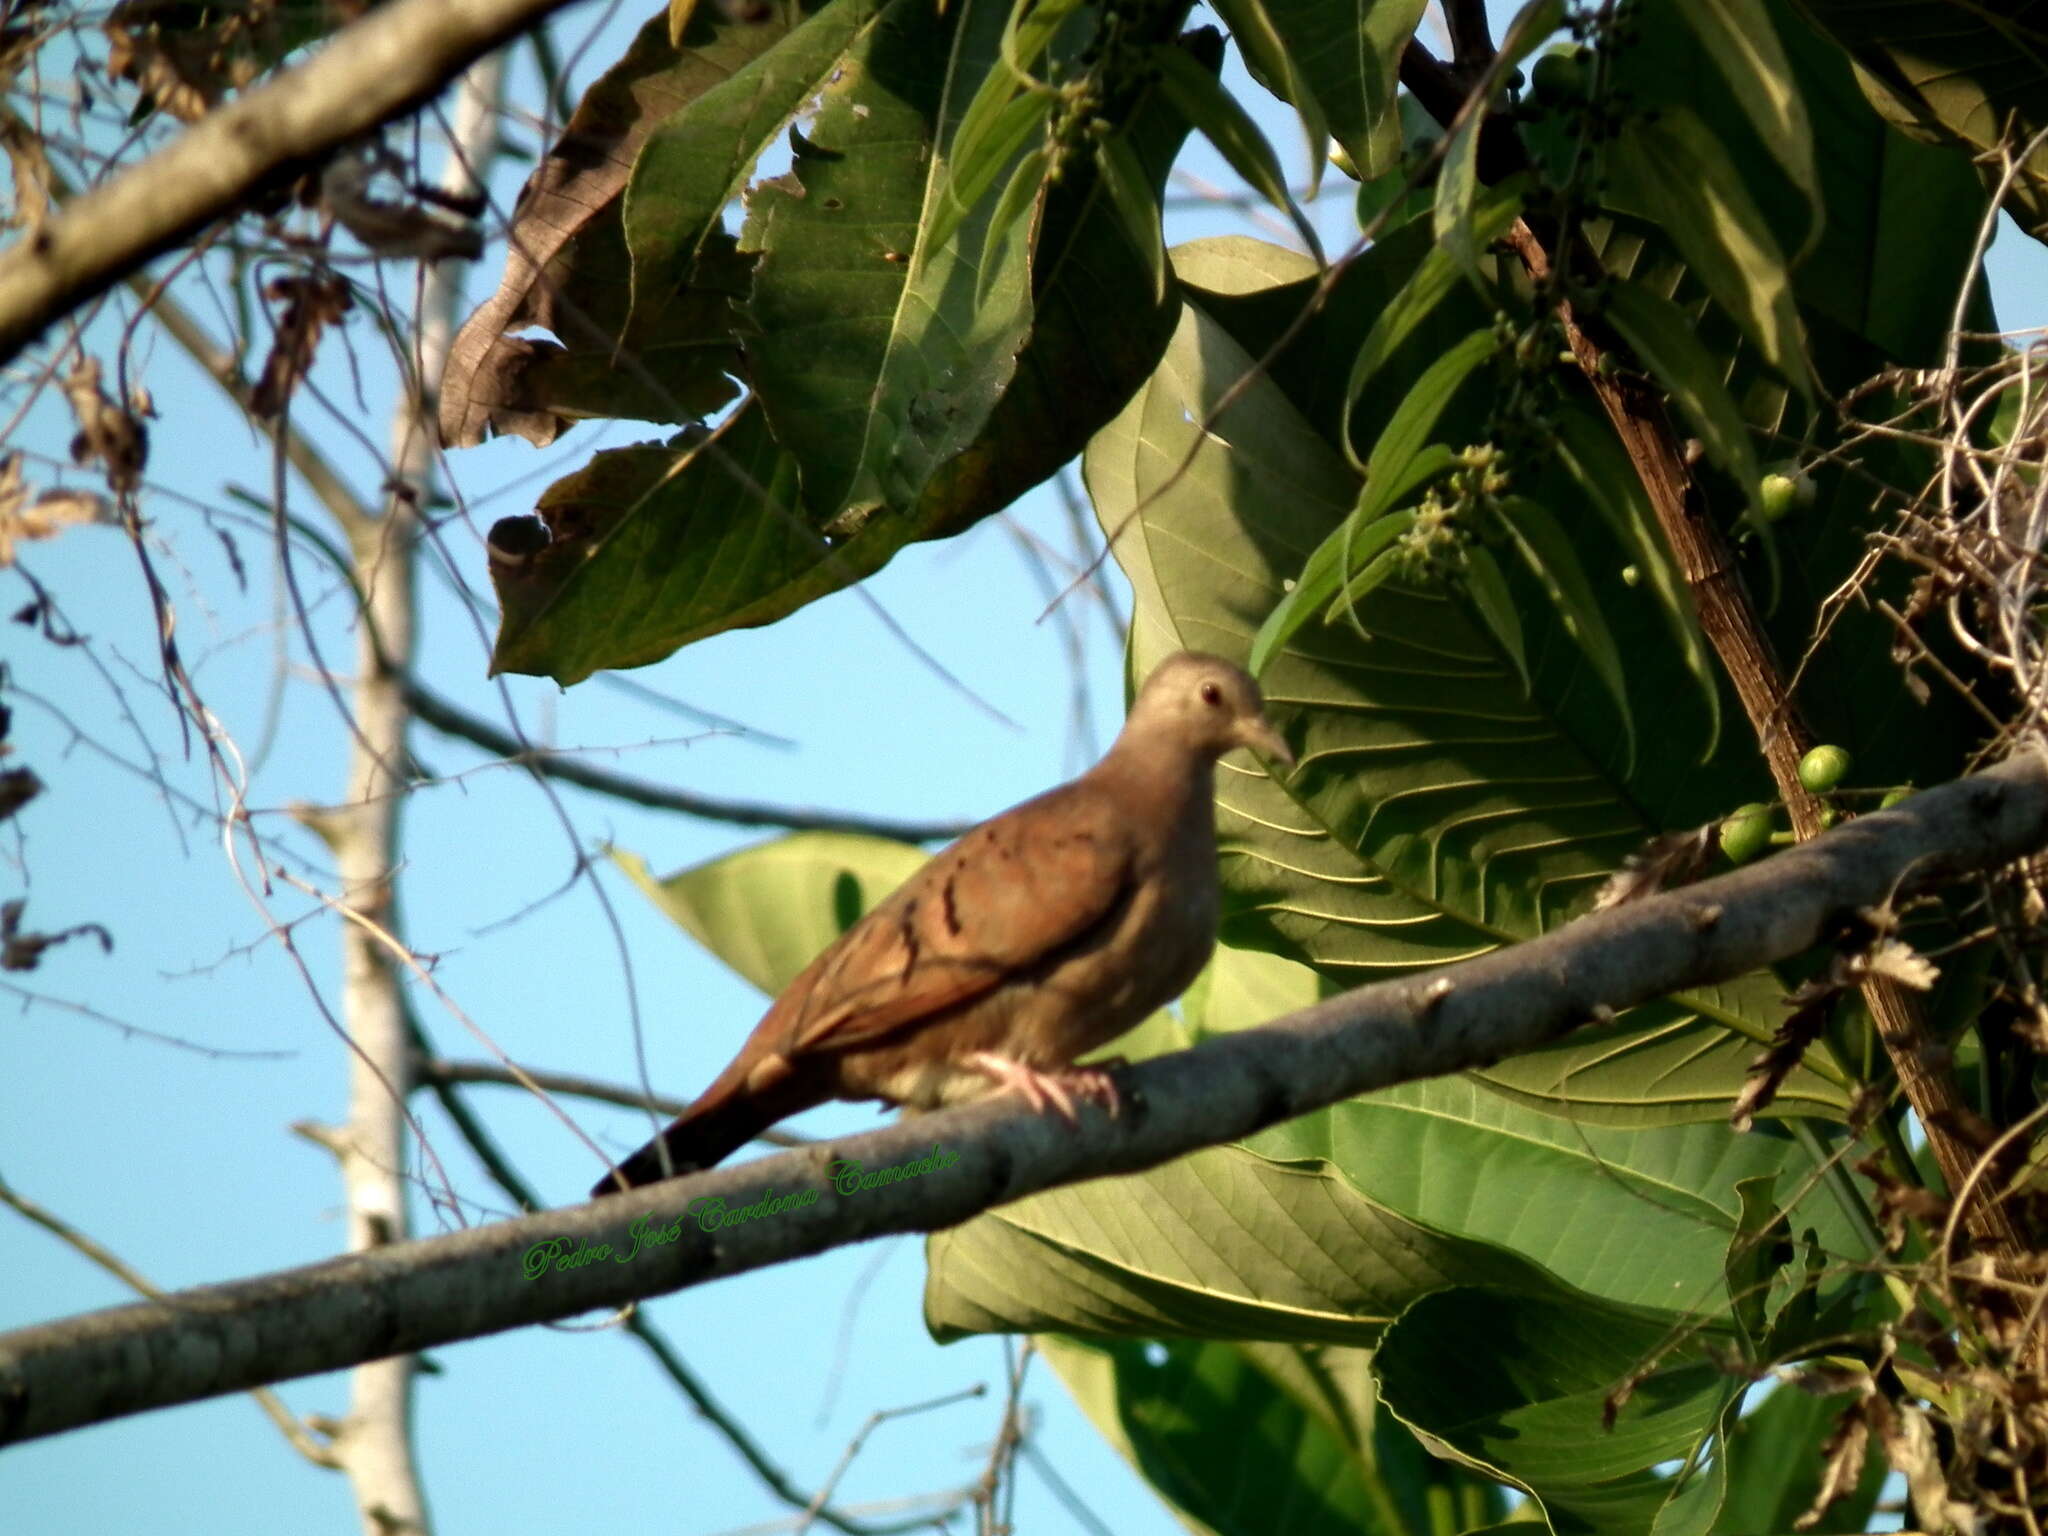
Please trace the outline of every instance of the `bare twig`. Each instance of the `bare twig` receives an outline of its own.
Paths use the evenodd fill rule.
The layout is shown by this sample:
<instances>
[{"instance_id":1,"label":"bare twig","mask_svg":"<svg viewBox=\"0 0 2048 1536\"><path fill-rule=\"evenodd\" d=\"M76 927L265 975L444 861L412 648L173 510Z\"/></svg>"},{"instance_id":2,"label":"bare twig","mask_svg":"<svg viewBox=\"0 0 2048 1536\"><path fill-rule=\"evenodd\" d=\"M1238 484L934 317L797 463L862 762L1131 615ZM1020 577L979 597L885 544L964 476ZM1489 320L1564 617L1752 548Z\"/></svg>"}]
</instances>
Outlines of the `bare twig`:
<instances>
[{"instance_id":1,"label":"bare twig","mask_svg":"<svg viewBox=\"0 0 2048 1536\"><path fill-rule=\"evenodd\" d=\"M218 218L232 214L269 179L313 164L332 150L423 104L467 66L567 2L563 0L393 0L340 31L310 59L217 109L162 150L74 201L0 254L0 364L11 360L51 324Z\"/></svg>"}]
</instances>

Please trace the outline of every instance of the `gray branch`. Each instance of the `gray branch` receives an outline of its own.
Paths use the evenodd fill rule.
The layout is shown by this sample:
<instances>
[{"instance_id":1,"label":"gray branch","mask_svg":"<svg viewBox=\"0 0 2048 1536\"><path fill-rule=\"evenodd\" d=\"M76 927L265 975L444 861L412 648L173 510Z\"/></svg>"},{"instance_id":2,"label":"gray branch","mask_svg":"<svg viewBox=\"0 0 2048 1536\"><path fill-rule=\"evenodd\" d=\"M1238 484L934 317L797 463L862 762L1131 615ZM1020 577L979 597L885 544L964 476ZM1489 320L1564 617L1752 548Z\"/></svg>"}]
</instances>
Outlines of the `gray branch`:
<instances>
[{"instance_id":1,"label":"gray branch","mask_svg":"<svg viewBox=\"0 0 2048 1536\"><path fill-rule=\"evenodd\" d=\"M393 0L340 31L310 59L203 118L168 146L76 199L27 232L0 256L0 366L12 360L49 325L218 219L236 212L256 190L425 103L470 63L539 21L567 0Z\"/></svg>"},{"instance_id":2,"label":"gray branch","mask_svg":"<svg viewBox=\"0 0 2048 1536\"><path fill-rule=\"evenodd\" d=\"M2048 844L2048 756L2034 753L1941 787L1728 875L1579 920L1539 938L1471 961L1357 989L1270 1023L1129 1068L1120 1118L1086 1107L1079 1128L1034 1114L1007 1095L586 1204L0 1334L0 1444L655 1296L886 1234L942 1230L996 1205L1057 1185L1144 1169L1367 1091L1488 1064L1551 1041L1593 1018L1683 989L1725 980L1799 953L1824 937L1835 920L1937 879L1990 870ZM837 1194L830 1169L842 1157L876 1170L917 1160L940 1147L947 1166L861 1193ZM706 1231L701 1213L793 1197L805 1203ZM560 1268L538 1260L581 1252L592 1260Z\"/></svg>"}]
</instances>

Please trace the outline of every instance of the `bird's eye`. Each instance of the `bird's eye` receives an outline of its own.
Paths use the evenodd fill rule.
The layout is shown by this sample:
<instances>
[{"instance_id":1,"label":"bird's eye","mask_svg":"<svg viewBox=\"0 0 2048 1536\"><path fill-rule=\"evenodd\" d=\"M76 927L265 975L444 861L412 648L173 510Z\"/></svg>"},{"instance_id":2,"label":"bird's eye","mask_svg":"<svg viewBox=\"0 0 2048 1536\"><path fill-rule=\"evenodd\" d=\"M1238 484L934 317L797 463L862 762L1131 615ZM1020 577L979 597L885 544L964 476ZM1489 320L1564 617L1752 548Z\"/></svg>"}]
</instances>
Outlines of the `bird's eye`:
<instances>
[{"instance_id":1,"label":"bird's eye","mask_svg":"<svg viewBox=\"0 0 2048 1536\"><path fill-rule=\"evenodd\" d=\"M1202 700L1206 705L1213 707L1220 706L1222 699L1221 689L1213 682L1206 682L1201 685L1199 692Z\"/></svg>"}]
</instances>

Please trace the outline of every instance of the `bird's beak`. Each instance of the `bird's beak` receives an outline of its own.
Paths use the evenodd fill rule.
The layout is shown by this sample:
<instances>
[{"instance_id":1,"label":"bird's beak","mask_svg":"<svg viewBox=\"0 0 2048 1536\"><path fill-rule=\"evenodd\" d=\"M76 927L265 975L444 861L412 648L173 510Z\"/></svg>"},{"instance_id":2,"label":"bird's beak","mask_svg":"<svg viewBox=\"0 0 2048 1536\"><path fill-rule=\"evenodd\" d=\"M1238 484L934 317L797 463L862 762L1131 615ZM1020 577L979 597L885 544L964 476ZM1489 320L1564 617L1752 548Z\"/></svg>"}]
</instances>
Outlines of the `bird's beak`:
<instances>
[{"instance_id":1,"label":"bird's beak","mask_svg":"<svg viewBox=\"0 0 2048 1536\"><path fill-rule=\"evenodd\" d=\"M1284 739L1268 721L1261 716L1241 722L1238 733L1240 744L1252 749L1261 755L1291 769L1296 766L1296 758Z\"/></svg>"}]
</instances>

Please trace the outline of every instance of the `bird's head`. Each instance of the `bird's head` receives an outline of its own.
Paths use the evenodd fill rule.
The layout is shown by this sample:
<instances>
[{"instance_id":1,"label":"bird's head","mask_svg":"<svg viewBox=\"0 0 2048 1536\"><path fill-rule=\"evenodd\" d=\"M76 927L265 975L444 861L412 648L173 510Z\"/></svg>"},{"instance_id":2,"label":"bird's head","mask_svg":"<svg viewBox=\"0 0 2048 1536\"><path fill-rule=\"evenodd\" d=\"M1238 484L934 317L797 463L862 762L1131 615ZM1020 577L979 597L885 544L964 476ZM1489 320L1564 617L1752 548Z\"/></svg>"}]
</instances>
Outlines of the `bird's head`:
<instances>
[{"instance_id":1,"label":"bird's head","mask_svg":"<svg viewBox=\"0 0 2048 1536\"><path fill-rule=\"evenodd\" d=\"M1196 652L1179 652L1162 662L1148 677L1131 708L1125 731L1179 742L1214 759L1237 747L1247 747L1287 767L1296 761L1285 741L1266 719L1258 683L1237 666L1214 656Z\"/></svg>"}]
</instances>

